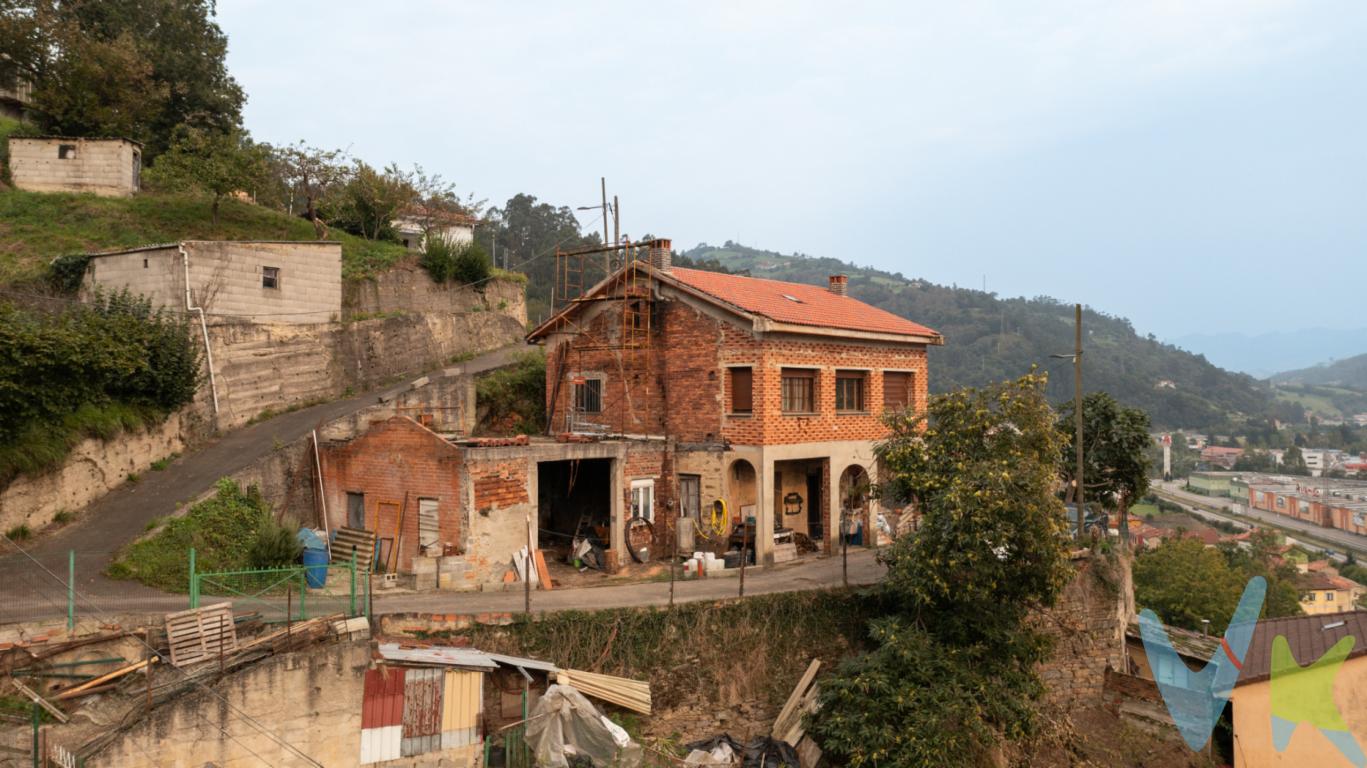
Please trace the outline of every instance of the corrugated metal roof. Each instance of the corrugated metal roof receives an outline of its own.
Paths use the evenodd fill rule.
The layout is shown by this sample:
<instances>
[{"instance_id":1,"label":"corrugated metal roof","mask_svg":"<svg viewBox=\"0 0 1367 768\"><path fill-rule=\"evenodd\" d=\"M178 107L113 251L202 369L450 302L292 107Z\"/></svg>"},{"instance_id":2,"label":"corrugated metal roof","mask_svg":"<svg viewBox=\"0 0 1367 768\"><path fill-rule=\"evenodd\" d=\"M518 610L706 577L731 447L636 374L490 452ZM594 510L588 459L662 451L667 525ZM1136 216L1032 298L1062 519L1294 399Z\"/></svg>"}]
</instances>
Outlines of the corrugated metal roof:
<instances>
[{"instance_id":1,"label":"corrugated metal roof","mask_svg":"<svg viewBox=\"0 0 1367 768\"><path fill-rule=\"evenodd\" d=\"M415 648L401 648L396 642L379 645L379 653L385 660L400 663L467 667L487 669L495 669L499 665L487 654L478 650L467 648L441 647Z\"/></svg>"},{"instance_id":2,"label":"corrugated metal roof","mask_svg":"<svg viewBox=\"0 0 1367 768\"><path fill-rule=\"evenodd\" d=\"M490 653L486 655L499 664L530 670L551 673L559 671L557 666L551 663L534 659Z\"/></svg>"}]
</instances>

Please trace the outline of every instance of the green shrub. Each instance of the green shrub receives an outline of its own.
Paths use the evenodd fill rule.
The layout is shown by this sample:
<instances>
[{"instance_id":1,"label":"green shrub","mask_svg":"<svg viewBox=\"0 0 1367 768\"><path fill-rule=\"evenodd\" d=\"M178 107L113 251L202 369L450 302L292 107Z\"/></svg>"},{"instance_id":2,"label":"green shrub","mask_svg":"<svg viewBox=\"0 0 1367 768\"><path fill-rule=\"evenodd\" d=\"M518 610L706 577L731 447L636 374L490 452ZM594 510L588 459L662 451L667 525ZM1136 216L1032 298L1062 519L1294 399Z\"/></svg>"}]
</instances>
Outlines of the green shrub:
<instances>
[{"instance_id":1,"label":"green shrub","mask_svg":"<svg viewBox=\"0 0 1367 768\"><path fill-rule=\"evenodd\" d=\"M32 534L30 527L26 524L22 524L13 527L7 531L6 536L11 540L17 542L26 540L30 538Z\"/></svg>"},{"instance_id":2,"label":"green shrub","mask_svg":"<svg viewBox=\"0 0 1367 768\"><path fill-rule=\"evenodd\" d=\"M291 521L276 522L272 517L266 521L258 528L249 553L249 559L253 568L276 568L297 562L302 554L302 546L297 537L299 527Z\"/></svg>"},{"instance_id":3,"label":"green shrub","mask_svg":"<svg viewBox=\"0 0 1367 768\"><path fill-rule=\"evenodd\" d=\"M185 319L162 309L153 309L149 300L121 292L96 295L90 303L74 306L58 313L45 313L0 302L0 486L19 473L39 472L60 462L74 444L84 437L108 438L161 420L166 414L192 401L198 384L200 365L199 351Z\"/></svg>"},{"instance_id":4,"label":"green shrub","mask_svg":"<svg viewBox=\"0 0 1367 768\"><path fill-rule=\"evenodd\" d=\"M441 237L432 237L427 240L424 252L419 262L436 283L455 282L466 284L478 284L488 279L492 273L492 264L486 251L476 242L453 243Z\"/></svg>"},{"instance_id":5,"label":"green shrub","mask_svg":"<svg viewBox=\"0 0 1367 768\"><path fill-rule=\"evenodd\" d=\"M188 550L195 547L197 571L205 572L243 570L255 567L253 559L260 531L277 527L270 509L255 486L244 489L230 479L219 480L215 495L190 507L185 515L170 520L153 535L127 546L106 573L113 578L132 579L166 591L183 592L188 589Z\"/></svg>"},{"instance_id":6,"label":"green shrub","mask_svg":"<svg viewBox=\"0 0 1367 768\"><path fill-rule=\"evenodd\" d=\"M496 370L479 379L476 386L476 403L479 420L476 430L483 434L538 434L545 426L545 387L546 361L543 353L535 351L524 355L513 365Z\"/></svg>"}]
</instances>

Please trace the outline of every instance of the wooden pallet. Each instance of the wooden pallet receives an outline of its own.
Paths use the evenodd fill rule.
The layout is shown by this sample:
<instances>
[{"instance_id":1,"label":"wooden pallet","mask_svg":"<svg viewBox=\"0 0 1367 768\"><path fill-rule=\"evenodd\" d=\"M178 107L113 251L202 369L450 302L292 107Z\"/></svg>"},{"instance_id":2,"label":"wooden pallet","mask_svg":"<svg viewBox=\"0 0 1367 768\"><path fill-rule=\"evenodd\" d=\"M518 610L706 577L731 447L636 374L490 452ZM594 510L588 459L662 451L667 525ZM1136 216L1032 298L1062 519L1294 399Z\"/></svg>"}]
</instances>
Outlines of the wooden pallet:
<instances>
[{"instance_id":1,"label":"wooden pallet","mask_svg":"<svg viewBox=\"0 0 1367 768\"><path fill-rule=\"evenodd\" d=\"M230 603L226 602L200 608L168 614L165 618L165 626L172 664L178 668L232 654L237 648L235 624Z\"/></svg>"},{"instance_id":2,"label":"wooden pallet","mask_svg":"<svg viewBox=\"0 0 1367 768\"><path fill-rule=\"evenodd\" d=\"M374 559L376 535L372 531L356 529L345 527L339 527L331 546L332 560L333 564L343 564L349 562L354 548L358 571L368 573L371 569Z\"/></svg>"}]
</instances>

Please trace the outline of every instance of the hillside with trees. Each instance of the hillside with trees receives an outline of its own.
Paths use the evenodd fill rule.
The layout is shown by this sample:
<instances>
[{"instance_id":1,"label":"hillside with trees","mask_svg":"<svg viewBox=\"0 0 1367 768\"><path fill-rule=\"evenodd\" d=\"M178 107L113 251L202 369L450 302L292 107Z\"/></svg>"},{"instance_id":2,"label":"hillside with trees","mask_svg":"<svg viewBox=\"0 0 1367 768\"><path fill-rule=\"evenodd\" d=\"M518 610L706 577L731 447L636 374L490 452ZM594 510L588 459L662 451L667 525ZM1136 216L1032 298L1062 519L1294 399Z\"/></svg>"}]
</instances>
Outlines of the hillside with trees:
<instances>
[{"instance_id":1,"label":"hillside with trees","mask_svg":"<svg viewBox=\"0 0 1367 768\"><path fill-rule=\"evenodd\" d=\"M681 255L701 267L707 263L761 277L824 285L831 273L849 274L849 295L929 326L944 334L946 345L930 349L930 388L936 393L1013 378L1039 364L1050 373L1047 395L1056 402L1073 397L1071 363L1048 356L1071 352L1074 343L1073 306L1048 297L1004 298L994 293L940 285L872 268L860 267L834 259L764 251L729 242L721 247L700 244ZM1274 414L1274 403L1266 385L1246 375L1228 372L1197 355L1139 334L1128 320L1084 307L1085 390L1110 392L1119 402L1148 411L1155 427L1229 428L1233 431L1250 419L1260 421Z\"/></svg>"},{"instance_id":2,"label":"hillside with trees","mask_svg":"<svg viewBox=\"0 0 1367 768\"><path fill-rule=\"evenodd\" d=\"M1323 386L1367 392L1367 353L1302 369L1283 372L1269 378L1275 384Z\"/></svg>"}]
</instances>

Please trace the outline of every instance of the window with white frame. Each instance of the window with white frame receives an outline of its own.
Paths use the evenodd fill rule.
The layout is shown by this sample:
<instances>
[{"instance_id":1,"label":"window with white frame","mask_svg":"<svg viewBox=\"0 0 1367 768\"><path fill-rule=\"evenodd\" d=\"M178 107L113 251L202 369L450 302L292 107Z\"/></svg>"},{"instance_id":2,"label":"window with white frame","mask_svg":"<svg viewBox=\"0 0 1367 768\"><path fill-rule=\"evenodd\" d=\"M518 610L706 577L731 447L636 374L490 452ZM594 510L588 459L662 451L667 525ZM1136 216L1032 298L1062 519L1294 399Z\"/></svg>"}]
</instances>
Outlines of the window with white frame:
<instances>
[{"instance_id":1,"label":"window with white frame","mask_svg":"<svg viewBox=\"0 0 1367 768\"><path fill-rule=\"evenodd\" d=\"M654 515L654 479L644 479L642 480L632 480L631 485L631 517L640 517L653 523Z\"/></svg>"}]
</instances>

